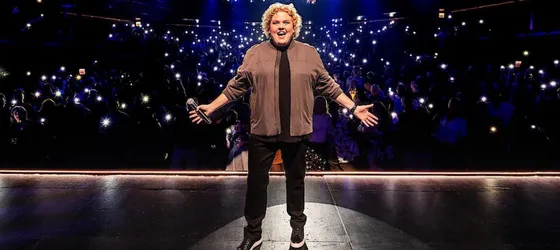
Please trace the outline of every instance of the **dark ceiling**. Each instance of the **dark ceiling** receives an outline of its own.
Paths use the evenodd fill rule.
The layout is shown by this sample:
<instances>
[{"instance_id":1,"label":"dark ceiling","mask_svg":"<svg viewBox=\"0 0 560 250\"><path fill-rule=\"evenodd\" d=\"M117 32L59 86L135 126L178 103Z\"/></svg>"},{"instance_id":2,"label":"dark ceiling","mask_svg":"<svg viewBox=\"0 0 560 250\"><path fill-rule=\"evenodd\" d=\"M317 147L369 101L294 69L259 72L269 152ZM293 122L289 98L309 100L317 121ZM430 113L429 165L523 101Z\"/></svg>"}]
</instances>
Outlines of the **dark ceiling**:
<instances>
[{"instance_id":1,"label":"dark ceiling","mask_svg":"<svg viewBox=\"0 0 560 250\"><path fill-rule=\"evenodd\" d=\"M76 12L120 17L125 18L142 17L148 19L175 21L185 18L200 18L206 16L213 16L226 20L228 16L241 12L246 20L258 20L264 9L273 2L293 2L306 19L325 18L346 17L362 15L374 18L382 18L384 13L396 11L401 16L431 15L437 12L438 8L444 8L448 10L453 10L488 4L503 2L508 0L319 0L313 5L307 4L305 0L264 0L253 0L253 4L248 2L251 0L228 0L183 0L64 0L65 3L75 6L71 11Z\"/></svg>"},{"instance_id":2,"label":"dark ceiling","mask_svg":"<svg viewBox=\"0 0 560 250\"><path fill-rule=\"evenodd\" d=\"M263 0L223 0L43 0L42 6L58 11L62 8L67 8L68 12L133 20L136 16L142 18L144 22L183 23L185 18L207 20L220 20L224 22L238 23L245 21L259 21L264 10L273 2L293 2L304 19L319 22L327 22L334 18L344 18L348 20L357 16L364 16L369 19L381 19L389 17L385 13L397 12L396 17L416 18L422 20L429 18L437 18L438 9L443 8L448 11L506 2L509 0L319 0L314 4L308 4L306 0ZM539 0L514 0L509 2L524 2L511 5L524 7L509 8L509 12L522 11L527 12L527 5L531 6ZM37 0L8 0L1 3L20 7L24 4L37 5ZM493 10L495 15L515 16L515 14L502 13L504 8L488 8ZM550 3L555 1L539 1Z\"/></svg>"}]
</instances>

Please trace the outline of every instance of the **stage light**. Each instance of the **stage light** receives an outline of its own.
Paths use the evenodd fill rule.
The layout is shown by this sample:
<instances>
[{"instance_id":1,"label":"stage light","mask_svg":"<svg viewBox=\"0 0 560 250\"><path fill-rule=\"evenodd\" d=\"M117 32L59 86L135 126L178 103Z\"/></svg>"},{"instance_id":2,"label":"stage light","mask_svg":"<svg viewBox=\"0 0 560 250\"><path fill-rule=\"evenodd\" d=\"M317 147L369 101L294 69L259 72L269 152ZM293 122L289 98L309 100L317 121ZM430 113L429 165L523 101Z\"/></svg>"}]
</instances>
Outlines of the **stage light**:
<instances>
[{"instance_id":1,"label":"stage light","mask_svg":"<svg viewBox=\"0 0 560 250\"><path fill-rule=\"evenodd\" d=\"M528 56L529 54L529 52L528 51L524 51L523 54L524 56Z\"/></svg>"},{"instance_id":2,"label":"stage light","mask_svg":"<svg viewBox=\"0 0 560 250\"><path fill-rule=\"evenodd\" d=\"M17 104L17 100L13 99L11 102L12 105L16 105Z\"/></svg>"},{"instance_id":3,"label":"stage light","mask_svg":"<svg viewBox=\"0 0 560 250\"><path fill-rule=\"evenodd\" d=\"M487 102L487 97L483 96L481 98L482 103L483 102Z\"/></svg>"},{"instance_id":4,"label":"stage light","mask_svg":"<svg viewBox=\"0 0 560 250\"><path fill-rule=\"evenodd\" d=\"M63 66L61 66L60 69L60 71L64 72L65 71L65 67Z\"/></svg>"},{"instance_id":5,"label":"stage light","mask_svg":"<svg viewBox=\"0 0 560 250\"><path fill-rule=\"evenodd\" d=\"M425 103L425 99L424 98L420 98L419 100L420 104L421 104Z\"/></svg>"},{"instance_id":6,"label":"stage light","mask_svg":"<svg viewBox=\"0 0 560 250\"><path fill-rule=\"evenodd\" d=\"M56 98L57 97L60 97L61 95L61 93L58 89L55 93Z\"/></svg>"},{"instance_id":7,"label":"stage light","mask_svg":"<svg viewBox=\"0 0 560 250\"><path fill-rule=\"evenodd\" d=\"M176 73L175 76L178 80L181 76L179 73Z\"/></svg>"},{"instance_id":8,"label":"stage light","mask_svg":"<svg viewBox=\"0 0 560 250\"><path fill-rule=\"evenodd\" d=\"M79 104L80 103L80 99L76 97L75 99L74 97L74 102L75 104Z\"/></svg>"},{"instance_id":9,"label":"stage light","mask_svg":"<svg viewBox=\"0 0 560 250\"><path fill-rule=\"evenodd\" d=\"M434 107L434 105L433 104L429 104L428 107L429 109L433 109Z\"/></svg>"},{"instance_id":10,"label":"stage light","mask_svg":"<svg viewBox=\"0 0 560 250\"><path fill-rule=\"evenodd\" d=\"M170 114L166 114L165 116L165 120L168 121L169 121L173 118L172 117Z\"/></svg>"},{"instance_id":11,"label":"stage light","mask_svg":"<svg viewBox=\"0 0 560 250\"><path fill-rule=\"evenodd\" d=\"M543 90L547 88L547 85L546 84L542 84L541 86L541 90L542 88Z\"/></svg>"},{"instance_id":12,"label":"stage light","mask_svg":"<svg viewBox=\"0 0 560 250\"><path fill-rule=\"evenodd\" d=\"M28 71L26 74L28 76L32 75L30 74L32 73Z\"/></svg>"},{"instance_id":13,"label":"stage light","mask_svg":"<svg viewBox=\"0 0 560 250\"><path fill-rule=\"evenodd\" d=\"M497 132L497 128L495 126L491 126L490 128L490 132L492 133L496 133Z\"/></svg>"},{"instance_id":14,"label":"stage light","mask_svg":"<svg viewBox=\"0 0 560 250\"><path fill-rule=\"evenodd\" d=\"M103 100L104 99L100 96L97 96L96 100L99 102Z\"/></svg>"},{"instance_id":15,"label":"stage light","mask_svg":"<svg viewBox=\"0 0 560 250\"><path fill-rule=\"evenodd\" d=\"M550 86L555 87L556 87L557 83L555 81L551 81L550 84Z\"/></svg>"},{"instance_id":16,"label":"stage light","mask_svg":"<svg viewBox=\"0 0 560 250\"><path fill-rule=\"evenodd\" d=\"M142 98L142 102L144 103L148 103L150 101L150 97L147 95L143 95Z\"/></svg>"},{"instance_id":17,"label":"stage light","mask_svg":"<svg viewBox=\"0 0 560 250\"><path fill-rule=\"evenodd\" d=\"M34 94L34 95L36 98L40 97L41 93L38 91L37 90Z\"/></svg>"}]
</instances>

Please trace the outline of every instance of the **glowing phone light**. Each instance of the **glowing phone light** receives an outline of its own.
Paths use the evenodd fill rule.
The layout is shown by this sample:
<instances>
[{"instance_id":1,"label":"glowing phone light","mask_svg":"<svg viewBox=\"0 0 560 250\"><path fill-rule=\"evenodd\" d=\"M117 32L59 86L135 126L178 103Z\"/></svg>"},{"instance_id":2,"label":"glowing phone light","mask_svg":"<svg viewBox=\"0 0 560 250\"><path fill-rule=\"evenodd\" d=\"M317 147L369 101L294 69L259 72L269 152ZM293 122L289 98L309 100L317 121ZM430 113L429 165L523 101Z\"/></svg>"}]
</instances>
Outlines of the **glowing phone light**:
<instances>
[{"instance_id":1,"label":"glowing phone light","mask_svg":"<svg viewBox=\"0 0 560 250\"><path fill-rule=\"evenodd\" d=\"M103 128L104 127L108 127L111 123L111 120L108 118L104 118L101 123L102 123Z\"/></svg>"}]
</instances>

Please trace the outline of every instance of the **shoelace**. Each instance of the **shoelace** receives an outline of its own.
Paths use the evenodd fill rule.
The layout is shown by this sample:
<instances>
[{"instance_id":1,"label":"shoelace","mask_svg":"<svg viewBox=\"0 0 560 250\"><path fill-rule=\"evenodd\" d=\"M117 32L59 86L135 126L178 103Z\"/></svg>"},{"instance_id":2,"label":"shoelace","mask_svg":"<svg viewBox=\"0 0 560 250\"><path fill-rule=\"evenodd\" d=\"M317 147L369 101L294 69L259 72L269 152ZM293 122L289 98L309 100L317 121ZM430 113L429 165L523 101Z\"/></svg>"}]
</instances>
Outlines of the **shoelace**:
<instances>
[{"instance_id":1,"label":"shoelace","mask_svg":"<svg viewBox=\"0 0 560 250\"><path fill-rule=\"evenodd\" d=\"M239 249L247 249L250 243L250 240L245 239L245 241L244 239L240 247L236 248Z\"/></svg>"},{"instance_id":2,"label":"shoelace","mask_svg":"<svg viewBox=\"0 0 560 250\"><path fill-rule=\"evenodd\" d=\"M294 231L293 235L300 236L302 236L303 232L304 231L300 228L296 228L295 230L294 228Z\"/></svg>"}]
</instances>

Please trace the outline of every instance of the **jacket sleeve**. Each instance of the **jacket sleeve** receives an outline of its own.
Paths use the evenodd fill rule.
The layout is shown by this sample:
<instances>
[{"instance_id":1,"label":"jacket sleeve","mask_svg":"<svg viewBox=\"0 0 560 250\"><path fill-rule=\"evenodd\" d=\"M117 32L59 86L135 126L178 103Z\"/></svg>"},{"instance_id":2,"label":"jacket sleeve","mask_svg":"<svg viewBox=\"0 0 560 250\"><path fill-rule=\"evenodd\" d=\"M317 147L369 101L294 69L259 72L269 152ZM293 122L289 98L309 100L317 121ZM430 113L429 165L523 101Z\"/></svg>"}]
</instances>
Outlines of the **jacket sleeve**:
<instances>
[{"instance_id":1,"label":"jacket sleeve","mask_svg":"<svg viewBox=\"0 0 560 250\"><path fill-rule=\"evenodd\" d=\"M254 47L251 47L246 53L241 66L239 67L235 76L230 80L225 88L222 92L228 99L230 101L232 101L242 97L245 92L250 88L252 79L252 74L249 69L252 64L254 63L255 55Z\"/></svg>"},{"instance_id":2,"label":"jacket sleeve","mask_svg":"<svg viewBox=\"0 0 560 250\"><path fill-rule=\"evenodd\" d=\"M316 77L314 87L316 92L320 95L325 96L334 100L343 92L340 86L329 74L325 68L319 54L316 49L312 49L311 61L313 66L312 67L316 74Z\"/></svg>"}]
</instances>

